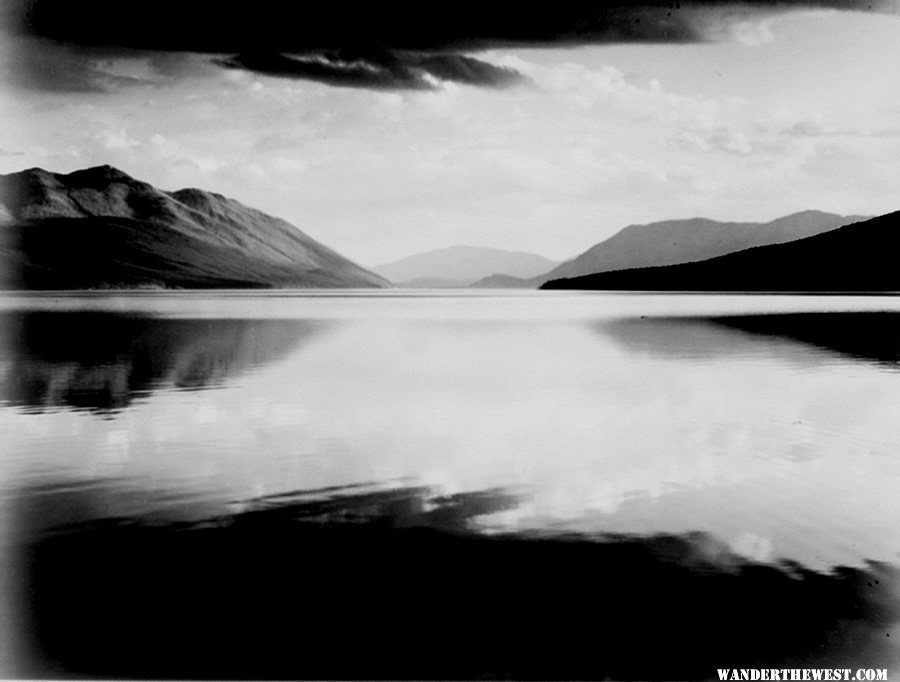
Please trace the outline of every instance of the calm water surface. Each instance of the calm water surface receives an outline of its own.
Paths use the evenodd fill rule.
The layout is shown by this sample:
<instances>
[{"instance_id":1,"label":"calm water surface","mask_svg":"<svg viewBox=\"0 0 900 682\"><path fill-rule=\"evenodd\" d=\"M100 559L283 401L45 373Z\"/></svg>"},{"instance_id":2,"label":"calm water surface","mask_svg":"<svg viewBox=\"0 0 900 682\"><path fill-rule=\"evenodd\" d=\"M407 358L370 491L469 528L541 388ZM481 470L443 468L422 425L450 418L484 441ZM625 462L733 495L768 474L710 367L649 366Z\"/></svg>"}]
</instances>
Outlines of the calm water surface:
<instances>
[{"instance_id":1,"label":"calm water surface","mask_svg":"<svg viewBox=\"0 0 900 682\"><path fill-rule=\"evenodd\" d=\"M773 598L773 588L752 586L745 567L776 571L793 585L831 576L842 589L856 578L872 590L850 595L857 615L838 614L794 649L773 652L771 641L750 649L763 662L866 656L866 667L886 667L896 638L894 566L900 565L900 299L864 297L511 293L279 293L7 295L0 298L0 421L4 544L10 548L6 573L7 649L22 652L19 673L218 676L216 667L127 667L141 649L109 668L63 642L72 636L34 586L56 595L60 578L33 569L71 559L58 538L93 538L98 529L205 529L225 519L285 518L320 529L390 527L396 534L412 529L479 541L589 543L616 553L633 546L653 558L647 567L684 567L686 581L707 574L742 575L742 593ZM624 659L591 669L588 655L572 668L503 651L502 641L448 676L713 677L712 659L698 653L678 667L647 668ZM432 669L377 667L278 668L273 676L437 676ZM600 600L625 620L646 602L607 597ZM554 554L536 561L551 581L567 581ZM686 644L670 631L653 645L686 654ZM699 652L723 650L704 620ZM228 671L264 678L268 672L232 661ZM702 582L697 600L728 599ZM490 574L494 569L479 556L466 570ZM838 603L825 591L810 598L816 604ZM636 555L604 555L604 567ZM516 572L524 563L501 560L495 565ZM626 580L646 567L627 565ZM549 600L536 611L546 623ZM427 584L418 599L434 600ZM538 599L531 587L518 600ZM851 632L837 622L863 623ZM24 584L37 599L21 599Z\"/></svg>"}]
</instances>

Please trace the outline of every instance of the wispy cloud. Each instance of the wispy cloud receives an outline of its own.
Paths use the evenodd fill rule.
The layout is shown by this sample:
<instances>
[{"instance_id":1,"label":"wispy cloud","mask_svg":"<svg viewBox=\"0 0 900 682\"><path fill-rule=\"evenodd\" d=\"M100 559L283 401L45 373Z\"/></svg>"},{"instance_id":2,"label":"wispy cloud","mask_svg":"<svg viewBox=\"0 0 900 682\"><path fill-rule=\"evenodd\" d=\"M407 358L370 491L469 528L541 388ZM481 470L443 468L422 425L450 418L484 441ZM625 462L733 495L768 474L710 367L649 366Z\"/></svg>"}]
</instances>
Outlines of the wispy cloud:
<instances>
[{"instance_id":1,"label":"wispy cloud","mask_svg":"<svg viewBox=\"0 0 900 682\"><path fill-rule=\"evenodd\" d=\"M422 90L433 89L439 82L447 81L479 86L498 87L510 85L523 80L522 75L510 68L500 67L469 56L454 54L437 55L405 52L395 53L384 51L355 54L344 51L338 53L326 52L303 55L284 55L276 53L248 53L216 60L218 64L232 68L245 69L269 75L312 80L338 86L401 90L405 89Z\"/></svg>"}]
</instances>

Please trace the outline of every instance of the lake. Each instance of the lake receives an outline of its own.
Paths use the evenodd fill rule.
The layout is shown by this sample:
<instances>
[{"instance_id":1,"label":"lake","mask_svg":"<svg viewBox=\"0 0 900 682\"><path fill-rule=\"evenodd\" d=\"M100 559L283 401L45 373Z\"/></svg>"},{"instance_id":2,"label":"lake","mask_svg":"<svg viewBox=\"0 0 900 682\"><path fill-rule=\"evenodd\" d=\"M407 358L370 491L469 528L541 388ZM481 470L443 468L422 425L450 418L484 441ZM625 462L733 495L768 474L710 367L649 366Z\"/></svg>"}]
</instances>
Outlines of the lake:
<instances>
[{"instance_id":1,"label":"lake","mask_svg":"<svg viewBox=\"0 0 900 682\"><path fill-rule=\"evenodd\" d=\"M0 393L3 650L4 677L324 678L713 679L716 667L890 667L897 657L900 543L900 297L605 294L593 292L274 292L7 293L0 296Z\"/></svg>"}]
</instances>

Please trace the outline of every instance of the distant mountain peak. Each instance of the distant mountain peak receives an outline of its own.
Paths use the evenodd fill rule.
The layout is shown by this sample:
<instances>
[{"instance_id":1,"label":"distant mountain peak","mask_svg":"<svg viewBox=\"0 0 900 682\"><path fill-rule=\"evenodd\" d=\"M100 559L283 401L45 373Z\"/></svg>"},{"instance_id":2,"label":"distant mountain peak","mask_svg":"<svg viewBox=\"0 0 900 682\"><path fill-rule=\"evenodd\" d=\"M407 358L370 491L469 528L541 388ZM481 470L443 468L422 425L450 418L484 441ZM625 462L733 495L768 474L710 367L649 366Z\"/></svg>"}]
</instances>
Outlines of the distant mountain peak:
<instances>
[{"instance_id":1,"label":"distant mountain peak","mask_svg":"<svg viewBox=\"0 0 900 682\"><path fill-rule=\"evenodd\" d=\"M34 167L7 174L1 177L36 177L66 179L71 182L75 182L94 179L102 179L110 181L122 181L135 180L132 176L113 166L106 164L80 169L67 173L60 173L49 171L41 167Z\"/></svg>"},{"instance_id":2,"label":"distant mountain peak","mask_svg":"<svg viewBox=\"0 0 900 682\"><path fill-rule=\"evenodd\" d=\"M537 254L496 248L458 244L416 254L373 268L375 272L398 284L413 287L465 287L482 278L498 273L518 277L532 277L547 271L558 263Z\"/></svg>"},{"instance_id":3,"label":"distant mountain peak","mask_svg":"<svg viewBox=\"0 0 900 682\"><path fill-rule=\"evenodd\" d=\"M60 176L60 180L71 186L99 191L103 191L112 186L121 185L131 189L146 192L160 192L148 183L139 180L119 169L109 165L101 165L81 170L77 170L65 175Z\"/></svg>"},{"instance_id":4,"label":"distant mountain peak","mask_svg":"<svg viewBox=\"0 0 900 682\"><path fill-rule=\"evenodd\" d=\"M845 224L871 219L874 216L868 215L847 215L843 216L834 213L812 209L797 212L772 220L769 224L779 224L792 222L796 223L818 221L832 221L837 220Z\"/></svg>"},{"instance_id":5,"label":"distant mountain peak","mask_svg":"<svg viewBox=\"0 0 900 682\"><path fill-rule=\"evenodd\" d=\"M114 185L122 185L130 190L153 191L152 185L139 181L126 173L110 165L102 165L66 173L56 173L37 167L5 175L0 175L0 181L4 186L2 200L8 207L22 207L40 201L59 202L62 194L70 190L92 190L102 194Z\"/></svg>"},{"instance_id":6,"label":"distant mountain peak","mask_svg":"<svg viewBox=\"0 0 900 682\"><path fill-rule=\"evenodd\" d=\"M780 219L781 220L795 217L811 215L819 216L824 215L834 215L827 212L815 209L804 209L806 210L801 210L776 219L776 220Z\"/></svg>"},{"instance_id":7,"label":"distant mountain peak","mask_svg":"<svg viewBox=\"0 0 900 682\"><path fill-rule=\"evenodd\" d=\"M100 179L112 182L119 181L134 181L133 177L121 170L113 166L105 164L74 171L66 175L69 181L91 179Z\"/></svg>"},{"instance_id":8,"label":"distant mountain peak","mask_svg":"<svg viewBox=\"0 0 900 682\"><path fill-rule=\"evenodd\" d=\"M34 167L5 175L0 177L15 177L19 176L24 177L54 177L56 175L40 167Z\"/></svg>"}]
</instances>

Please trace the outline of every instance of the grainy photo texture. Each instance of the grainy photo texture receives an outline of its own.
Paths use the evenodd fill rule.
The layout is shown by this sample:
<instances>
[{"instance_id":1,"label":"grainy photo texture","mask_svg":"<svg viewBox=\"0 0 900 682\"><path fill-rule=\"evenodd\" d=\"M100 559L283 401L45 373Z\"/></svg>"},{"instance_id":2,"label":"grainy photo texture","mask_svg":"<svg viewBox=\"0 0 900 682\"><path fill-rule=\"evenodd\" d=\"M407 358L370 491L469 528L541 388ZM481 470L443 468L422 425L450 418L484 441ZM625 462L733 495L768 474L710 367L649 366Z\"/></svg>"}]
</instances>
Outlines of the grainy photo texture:
<instances>
[{"instance_id":1,"label":"grainy photo texture","mask_svg":"<svg viewBox=\"0 0 900 682\"><path fill-rule=\"evenodd\" d=\"M150 0L0 0L0 679L307 680L888 680L900 675L900 82L900 0L560 0L551 3Z\"/></svg>"}]
</instances>

